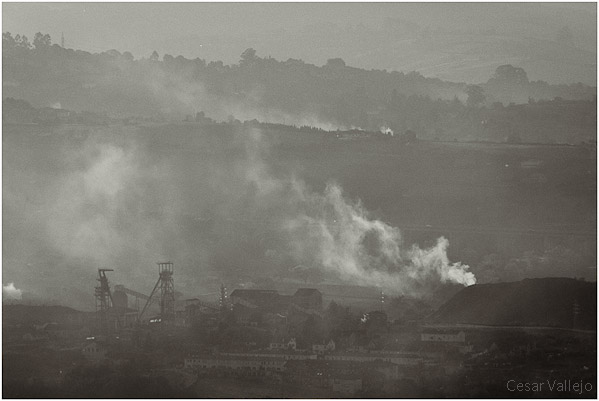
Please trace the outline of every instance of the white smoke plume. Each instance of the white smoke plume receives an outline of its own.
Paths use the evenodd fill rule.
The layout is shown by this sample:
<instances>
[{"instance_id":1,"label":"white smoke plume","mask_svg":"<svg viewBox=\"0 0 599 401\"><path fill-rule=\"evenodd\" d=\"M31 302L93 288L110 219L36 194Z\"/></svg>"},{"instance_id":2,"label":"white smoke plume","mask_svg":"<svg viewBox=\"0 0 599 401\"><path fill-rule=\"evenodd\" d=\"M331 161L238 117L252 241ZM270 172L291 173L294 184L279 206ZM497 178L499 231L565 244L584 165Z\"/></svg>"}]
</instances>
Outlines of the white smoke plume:
<instances>
[{"instance_id":1,"label":"white smoke plume","mask_svg":"<svg viewBox=\"0 0 599 401\"><path fill-rule=\"evenodd\" d=\"M68 263L79 267L89 275L95 275L96 268L115 268L114 279L131 279L137 275L151 281L152 268L156 261L167 260L175 254L174 247L181 242L177 236L176 213L178 207L177 192L172 189L172 171L160 162L150 158L145 149L140 149L137 141L125 138L110 137L107 132L86 139L81 146L65 151L64 158L68 171L53 184L43 211L46 237L50 246L61 253Z\"/></svg>"},{"instance_id":2,"label":"white smoke plume","mask_svg":"<svg viewBox=\"0 0 599 401\"><path fill-rule=\"evenodd\" d=\"M2 294L3 300L21 300L22 298L22 290L16 288L13 282L11 282L2 287Z\"/></svg>"},{"instance_id":3,"label":"white smoke plume","mask_svg":"<svg viewBox=\"0 0 599 401\"><path fill-rule=\"evenodd\" d=\"M339 185L329 184L323 194L301 192L301 198L304 203L304 212L295 218L288 220L284 227L291 236L294 254L301 260L308 259L307 263L320 266L329 272L333 272L343 279L364 285L380 287L392 292L405 294L412 293L415 284L420 285L430 280L455 283L467 286L477 283L474 274L468 271L469 267L460 263L450 263L447 256L448 241L444 238L439 238L436 245L427 249L421 249L416 245L406 248L402 241L400 230L376 219L370 218L368 213L359 202L353 203L345 199Z\"/></svg>"},{"instance_id":4,"label":"white smoke plume","mask_svg":"<svg viewBox=\"0 0 599 401\"><path fill-rule=\"evenodd\" d=\"M75 157L82 161L81 168L75 169L64 177L62 184L58 188L58 195L55 202L51 207L48 222L48 232L56 247L72 257L93 259L100 267L106 266L111 256L123 248L124 242L113 224L120 205L120 198L126 188L131 186L136 175L133 153L123 148L106 143L102 144L91 140Z\"/></svg>"},{"instance_id":5,"label":"white smoke plume","mask_svg":"<svg viewBox=\"0 0 599 401\"><path fill-rule=\"evenodd\" d=\"M405 246L398 229L372 217L360 203L348 200L338 185L331 184L325 190L314 190L293 174L302 174L293 163L282 163L273 148L278 141L257 129L240 126L227 135L216 135L200 130L187 137L187 131L163 133L163 129L99 128L83 140L63 140L59 130L52 137L57 146L46 161L37 155L45 155L42 148L34 152L13 145L14 153L26 160L29 169L22 171L14 159L9 165L4 195L7 229L13 239L5 243L3 260L5 277L19 284L28 293L53 294L67 282L72 299L83 305L93 305L92 290L97 268L115 268L110 279L148 293L155 281L155 261L172 260L176 263L176 287L189 294L214 288L215 283L206 283L206 276L214 275L218 281L258 282L261 277L271 277L301 264L351 283L383 287L388 293L422 294L426 283L452 282L468 285L476 281L466 266L450 263L446 255L447 241L442 239L431 250Z\"/></svg>"},{"instance_id":6,"label":"white smoke plume","mask_svg":"<svg viewBox=\"0 0 599 401\"><path fill-rule=\"evenodd\" d=\"M294 178L278 179L269 174L260 157L262 139L259 130L253 130L248 148L249 167L246 172L246 179L255 185L259 202L265 202L274 198L285 205L285 214L281 216L283 231L288 241L290 251L298 263L316 266L345 280L358 284L383 288L392 293L415 295L415 286L420 287L428 282L454 283L468 286L476 283L476 278L467 265L450 262L447 256L448 240L443 237L439 238L435 246L422 250L417 244L407 248L403 243L400 230L372 217L360 202L352 202L344 197L341 186L329 183L322 194L309 190L302 180Z\"/></svg>"},{"instance_id":7,"label":"white smoke plume","mask_svg":"<svg viewBox=\"0 0 599 401\"><path fill-rule=\"evenodd\" d=\"M297 262L319 267L344 279L358 284L382 287L390 292L414 294L414 288L432 281L471 285L477 281L467 265L449 262L447 255L448 240L440 237L432 248L422 249L416 245L408 246L403 243L400 230L370 216L360 203L347 201L339 185L329 185L322 194L309 190L302 180L291 177L276 177L267 169L264 157L268 152L268 141L258 129L243 133L247 159L241 162L234 174L242 176L241 187L250 194L251 201L244 212L234 208L230 211L237 215L242 214L245 219L277 219L283 222L280 227L288 241L287 251L295 258ZM163 99L174 100L175 104L183 105L189 110L203 110L217 119L224 119L226 114L242 120L257 119L264 122L314 126L329 130L340 128L334 124L323 122L309 113L291 116L279 110L260 108L260 90L253 91L238 99L219 99L209 96L201 84L190 87L185 82L160 76L153 76L152 90ZM385 125L380 131L392 137L395 132ZM227 184L218 184L218 190L227 189ZM223 172L217 172L226 181L232 180L229 176L223 177Z\"/></svg>"},{"instance_id":8,"label":"white smoke plume","mask_svg":"<svg viewBox=\"0 0 599 401\"><path fill-rule=\"evenodd\" d=\"M388 135L392 137L394 136L394 132L390 127L386 126L382 126L381 128L380 126L380 132L383 134Z\"/></svg>"}]
</instances>

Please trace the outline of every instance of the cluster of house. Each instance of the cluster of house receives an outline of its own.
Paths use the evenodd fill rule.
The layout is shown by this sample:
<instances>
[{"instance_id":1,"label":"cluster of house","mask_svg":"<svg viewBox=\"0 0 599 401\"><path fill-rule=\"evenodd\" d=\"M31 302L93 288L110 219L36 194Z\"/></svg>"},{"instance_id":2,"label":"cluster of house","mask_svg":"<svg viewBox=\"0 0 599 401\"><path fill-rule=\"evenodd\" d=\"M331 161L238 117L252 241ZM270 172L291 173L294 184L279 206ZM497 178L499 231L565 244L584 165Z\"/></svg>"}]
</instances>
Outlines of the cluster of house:
<instances>
[{"instance_id":1,"label":"cluster of house","mask_svg":"<svg viewBox=\"0 0 599 401\"><path fill-rule=\"evenodd\" d=\"M386 390L390 389L398 379L404 377L398 365L380 360L358 363L350 361L308 360L292 360L285 363L285 378L287 383L298 386L329 390L344 395L352 395L361 390L379 389Z\"/></svg>"},{"instance_id":2,"label":"cluster of house","mask_svg":"<svg viewBox=\"0 0 599 401\"><path fill-rule=\"evenodd\" d=\"M184 368L197 372L201 375L207 375L223 377L245 377L252 376L275 377L292 385L307 386L348 395L369 387L385 388L402 377L399 364L397 359L391 358L394 362L384 359L379 356L330 355L320 359L316 354L298 353L258 353L256 354L236 354L196 355L185 358L184 363Z\"/></svg>"},{"instance_id":3,"label":"cluster of house","mask_svg":"<svg viewBox=\"0 0 599 401\"><path fill-rule=\"evenodd\" d=\"M234 347L228 348L229 352L206 355L191 355L183 359L183 364L186 371L209 375L226 376L268 376L278 380L286 380L293 385L303 386L308 385L343 394L351 394L371 386L386 386L402 377L400 373L432 365L441 360L442 352L435 353L436 348L457 350L469 352L464 331L441 330L431 327L417 328L407 333L405 328L398 327L395 334L389 327L386 314L381 311L374 311L364 315L364 333L353 334L375 339L379 337L384 338L385 347L371 347L354 342L345 344L344 337L336 338L338 345L333 339L311 344L304 339L300 348L293 332L295 328L304 327L309 318L323 318L323 296L317 289L300 288L292 295L283 295L274 290L238 289L232 292L229 298L231 315L239 325L262 326L257 329L246 329L273 336L270 343L263 342L258 351L255 343L253 347L244 347L242 352L232 353ZM97 316L92 313L70 315L59 323L48 323L34 327L33 331L25 333L24 339L44 336L48 338L80 341L88 337L81 349L81 354L91 362L122 357L123 350L90 335L88 327ZM126 295L117 289L114 294L111 312L119 317L120 327L119 335L122 341L135 322L135 310L129 309ZM212 308L217 320L223 306L203 304L199 301L187 304L185 313ZM388 343L397 343L397 351L388 348ZM272 327L268 327L271 322L277 323ZM414 345L413 349L408 349L407 345Z\"/></svg>"},{"instance_id":4,"label":"cluster of house","mask_svg":"<svg viewBox=\"0 0 599 401\"><path fill-rule=\"evenodd\" d=\"M356 129L346 131L340 131L335 134L335 137L339 140L358 140L369 139L374 137L374 133Z\"/></svg>"},{"instance_id":5,"label":"cluster of house","mask_svg":"<svg viewBox=\"0 0 599 401\"><path fill-rule=\"evenodd\" d=\"M342 351L336 348L335 341L331 340L318 344L313 344L308 349L299 349L294 338L283 341L271 342L265 350L236 353L224 353L208 355L192 355L184 359L184 368L205 375L230 376L277 376L293 385L315 387L348 395L367 388L385 389L402 377L402 372L439 365L445 354L434 350L443 349L462 350L471 346L466 343L466 334L462 331L450 331L426 327L419 335L417 342L422 349L429 349L431 352L413 351L396 351L352 350ZM274 292L269 292L267 297L275 298Z\"/></svg>"},{"instance_id":6,"label":"cluster of house","mask_svg":"<svg viewBox=\"0 0 599 401\"><path fill-rule=\"evenodd\" d=\"M190 355L184 359L183 368L206 374L215 374L223 376L261 376L279 373L288 372L291 365L286 363L290 361L320 361L332 364L339 363L348 363L357 369L376 364L382 364L393 371L400 367L409 369L413 367L434 365L441 354L433 352L427 352L354 350L342 351L336 349L335 341L331 340L312 345L306 349L299 349L295 338L291 338L287 341L271 342L266 349L236 353L231 352L201 355ZM420 334L420 343L430 345L455 348L461 350L466 347L473 347L467 344L464 331L450 332L430 329ZM82 355L93 362L108 358L110 345L93 337L88 337L86 344L82 349ZM397 374L388 372L383 376L389 380L394 379Z\"/></svg>"},{"instance_id":7,"label":"cluster of house","mask_svg":"<svg viewBox=\"0 0 599 401\"><path fill-rule=\"evenodd\" d=\"M426 344L436 345L442 348L446 348L449 346L455 350L462 354L468 354L473 352L473 345L466 342L466 335L464 331L453 332L441 329L427 328L420 335L421 343Z\"/></svg>"},{"instance_id":8,"label":"cluster of house","mask_svg":"<svg viewBox=\"0 0 599 401\"><path fill-rule=\"evenodd\" d=\"M109 349L106 345L99 341L90 341L84 346L82 350L82 354L86 359L94 361L98 361L107 358L107 356Z\"/></svg>"},{"instance_id":9,"label":"cluster of house","mask_svg":"<svg viewBox=\"0 0 599 401\"><path fill-rule=\"evenodd\" d=\"M251 376L266 375L272 372L279 372L284 371L285 359L256 355L232 355L225 354L221 355L192 356L184 359L184 367L199 371L220 371L224 375L231 375L240 376L238 375Z\"/></svg>"},{"instance_id":10,"label":"cluster of house","mask_svg":"<svg viewBox=\"0 0 599 401\"><path fill-rule=\"evenodd\" d=\"M297 351L297 343L295 338L292 338L287 341L271 342L268 347L268 351L283 351L288 350ZM335 351L335 343L332 339L327 342L320 344L312 344L311 349L313 354L322 355L328 352Z\"/></svg>"},{"instance_id":11,"label":"cluster of house","mask_svg":"<svg viewBox=\"0 0 599 401\"><path fill-rule=\"evenodd\" d=\"M465 343L465 333L462 331L457 332L457 333L441 331L434 331L428 330L428 331L421 333L421 341L426 342L434 342L457 343Z\"/></svg>"}]
</instances>

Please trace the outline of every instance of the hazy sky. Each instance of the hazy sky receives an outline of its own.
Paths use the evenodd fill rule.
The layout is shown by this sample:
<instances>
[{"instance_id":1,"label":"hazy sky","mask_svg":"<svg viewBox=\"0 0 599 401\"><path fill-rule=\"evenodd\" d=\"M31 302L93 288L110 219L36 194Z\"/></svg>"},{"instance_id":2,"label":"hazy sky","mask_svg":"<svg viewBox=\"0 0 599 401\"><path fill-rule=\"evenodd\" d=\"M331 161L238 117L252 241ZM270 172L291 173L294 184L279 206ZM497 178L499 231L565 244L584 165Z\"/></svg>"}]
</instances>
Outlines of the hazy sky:
<instances>
[{"instance_id":1,"label":"hazy sky","mask_svg":"<svg viewBox=\"0 0 599 401\"><path fill-rule=\"evenodd\" d=\"M3 31L32 35L38 31L49 33L56 41L64 31L66 40L74 47L83 47L99 51L114 48L123 51L131 47L151 46L153 41L189 35L227 34L236 36L282 29L293 30L317 23L350 24L362 23L368 26L380 24L388 17L405 19L423 26L464 28L477 27L500 27L533 36L539 35L551 24L569 25L582 35L596 36L596 3L419 3L303 3L172 3L3 3Z\"/></svg>"},{"instance_id":2,"label":"hazy sky","mask_svg":"<svg viewBox=\"0 0 599 401\"><path fill-rule=\"evenodd\" d=\"M351 67L406 72L416 71L424 76L440 78L449 81L479 84L487 82L499 66L508 64L523 68L531 81L542 79L552 84L570 84L580 82L590 85L596 85L596 4L571 3L3 3L3 30L31 37L37 32L49 33L56 44L64 31L65 47L86 50L96 53L113 49L120 52L131 51L136 58L147 58L156 50L160 59L180 55L193 59L198 57L208 62L220 60L227 64L237 63L245 49L254 48L260 58L270 56L282 61L291 58L322 66L330 59L340 57ZM76 105L37 97L33 101L45 106L59 103L67 109ZM6 77L5 89L16 84ZM455 93L435 94L452 98ZM49 97L55 99L56 94L48 90Z\"/></svg>"}]
</instances>

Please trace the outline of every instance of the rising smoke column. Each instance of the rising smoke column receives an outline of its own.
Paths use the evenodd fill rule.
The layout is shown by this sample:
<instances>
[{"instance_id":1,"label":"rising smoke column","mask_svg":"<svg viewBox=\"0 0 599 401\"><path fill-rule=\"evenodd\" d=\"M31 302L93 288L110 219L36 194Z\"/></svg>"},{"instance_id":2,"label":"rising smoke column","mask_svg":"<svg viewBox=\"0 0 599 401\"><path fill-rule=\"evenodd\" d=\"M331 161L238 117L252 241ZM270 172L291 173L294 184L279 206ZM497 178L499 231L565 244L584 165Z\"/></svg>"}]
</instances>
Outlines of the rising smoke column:
<instances>
[{"instance_id":1,"label":"rising smoke column","mask_svg":"<svg viewBox=\"0 0 599 401\"><path fill-rule=\"evenodd\" d=\"M310 190L302 179L295 177L293 166L272 163L269 137L258 129L240 126L231 136L209 136L209 132L198 132L192 143L176 132L164 137L113 129L94 132L82 142L66 142L53 157L60 169L35 182L40 166L22 174L13 169L5 201L13 215L29 217L30 224L15 224L11 232L19 234L22 240L11 248L10 281L19 282L24 291L40 290L52 295L65 281L90 298L80 300L93 305L88 287L94 281L97 267L115 267L114 279L142 291L154 284L154 262L168 258L177 262L177 286L192 283L188 291L196 291L209 273L219 278L267 277L300 264L318 269L352 283L385 288L390 293L413 294L426 283L452 282L468 285L476 281L466 266L450 263L446 256L447 241L442 239L431 249L403 246L400 230L372 217L359 202L348 201L340 186L332 184L322 191ZM201 148L202 153L171 150L171 138L184 140L185 150ZM33 162L35 153L20 153ZM28 201L29 192L37 195L32 202ZM222 227L222 221L236 223ZM28 245L24 252L21 242Z\"/></svg>"},{"instance_id":2,"label":"rising smoke column","mask_svg":"<svg viewBox=\"0 0 599 401\"><path fill-rule=\"evenodd\" d=\"M327 185L322 193L309 189L301 179L291 176L276 178L269 170L264 160L269 149L267 140L259 130L251 130L246 136L247 165L244 166L246 183L257 189L254 193L256 205L266 205L263 216L281 221L279 228L288 246L286 252L292 255L296 263L320 268L347 281L357 284L384 288L391 293L416 295L416 288L421 288L429 283L452 283L468 286L476 283L476 278L467 265L450 262L447 256L448 240L442 236L431 248L423 249L416 245L404 246L400 230L372 217L359 201L353 202L345 198L341 186L333 183Z\"/></svg>"},{"instance_id":3,"label":"rising smoke column","mask_svg":"<svg viewBox=\"0 0 599 401\"><path fill-rule=\"evenodd\" d=\"M78 266L82 271L72 275L93 275L97 268L115 268L115 280L130 280L138 276L137 285L143 280L151 281L150 276L156 261L165 260L177 252L172 249L181 242L176 217L178 213L177 192L172 183L174 172L160 161L152 160L147 151L132 135L112 135L102 131L91 136L79 145L65 152L65 171L52 186L52 195L44 205L47 209L43 223L48 244L62 256L65 262L60 264Z\"/></svg>"},{"instance_id":4,"label":"rising smoke column","mask_svg":"<svg viewBox=\"0 0 599 401\"><path fill-rule=\"evenodd\" d=\"M359 202L353 203L345 199L341 188L334 184L328 184L323 194L309 192L301 185L295 188L302 188L298 195L303 205L304 212L285 222L283 228L289 235L293 253L298 259L314 266L319 266L343 279L357 284L380 287L394 293L405 294L414 294L414 287L420 286L430 281L455 283L467 286L477 283L474 274L468 271L469 267L460 263L450 263L447 256L448 240L442 237L438 239L436 245L427 249L422 249L416 245L406 248L403 243L400 230L370 216Z\"/></svg>"}]
</instances>

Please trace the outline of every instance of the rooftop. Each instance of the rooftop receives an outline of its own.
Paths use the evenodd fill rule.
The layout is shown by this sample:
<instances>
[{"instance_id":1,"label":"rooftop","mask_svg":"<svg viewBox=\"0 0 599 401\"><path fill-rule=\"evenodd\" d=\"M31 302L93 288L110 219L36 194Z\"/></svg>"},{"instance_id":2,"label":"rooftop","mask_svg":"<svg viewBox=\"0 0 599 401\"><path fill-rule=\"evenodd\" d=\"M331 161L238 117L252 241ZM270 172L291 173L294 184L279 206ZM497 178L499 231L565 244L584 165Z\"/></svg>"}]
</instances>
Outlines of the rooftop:
<instances>
[{"instance_id":1,"label":"rooftop","mask_svg":"<svg viewBox=\"0 0 599 401\"><path fill-rule=\"evenodd\" d=\"M214 360L232 360L255 361L278 361L274 358L257 355L256 356L248 354L244 355L225 355L221 354L217 355L207 354L201 355L191 355L187 357L188 359L195 358L193 359Z\"/></svg>"},{"instance_id":2,"label":"rooftop","mask_svg":"<svg viewBox=\"0 0 599 401\"><path fill-rule=\"evenodd\" d=\"M300 296L304 297L307 296L311 296L315 294L322 295L319 290L311 288L300 288L295 292L294 296Z\"/></svg>"}]
</instances>

